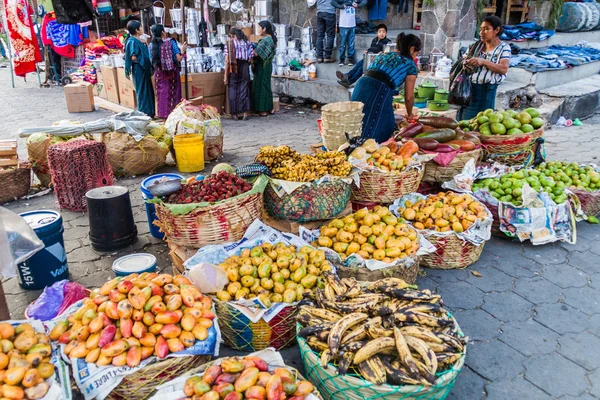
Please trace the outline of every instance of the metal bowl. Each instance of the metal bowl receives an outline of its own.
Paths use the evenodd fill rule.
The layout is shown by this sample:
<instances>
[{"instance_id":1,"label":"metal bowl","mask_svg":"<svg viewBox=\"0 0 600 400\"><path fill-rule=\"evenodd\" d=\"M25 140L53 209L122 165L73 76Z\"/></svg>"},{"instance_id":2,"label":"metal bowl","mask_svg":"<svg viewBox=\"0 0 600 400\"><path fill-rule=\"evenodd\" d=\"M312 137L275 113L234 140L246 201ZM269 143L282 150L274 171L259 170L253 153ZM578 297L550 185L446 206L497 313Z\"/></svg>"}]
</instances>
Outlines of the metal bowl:
<instances>
[{"instance_id":1,"label":"metal bowl","mask_svg":"<svg viewBox=\"0 0 600 400\"><path fill-rule=\"evenodd\" d=\"M181 180L177 179L174 179L161 182L158 180L151 184L147 188L154 197L160 197L167 196L178 191L182 188Z\"/></svg>"}]
</instances>

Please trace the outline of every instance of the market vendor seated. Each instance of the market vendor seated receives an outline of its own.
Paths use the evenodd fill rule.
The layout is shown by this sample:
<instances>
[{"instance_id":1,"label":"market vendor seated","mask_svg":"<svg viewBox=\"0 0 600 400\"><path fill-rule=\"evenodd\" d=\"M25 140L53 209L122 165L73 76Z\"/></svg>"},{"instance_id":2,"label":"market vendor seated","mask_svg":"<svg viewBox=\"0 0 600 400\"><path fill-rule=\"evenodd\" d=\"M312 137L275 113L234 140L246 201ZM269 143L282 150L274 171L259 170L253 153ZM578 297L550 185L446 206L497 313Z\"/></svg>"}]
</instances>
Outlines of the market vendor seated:
<instances>
[{"instance_id":1,"label":"market vendor seated","mask_svg":"<svg viewBox=\"0 0 600 400\"><path fill-rule=\"evenodd\" d=\"M364 64L364 60L360 60L355 65L346 75L340 71L336 71L336 75L339 79L338 83L345 87L349 87L355 83L363 74ZM377 36L373 39L370 47L365 53L377 54L384 52L384 45L392 42L387 36L387 27L384 23L377 26Z\"/></svg>"},{"instance_id":2,"label":"market vendor seated","mask_svg":"<svg viewBox=\"0 0 600 400\"><path fill-rule=\"evenodd\" d=\"M418 72L414 60L421 49L421 41L416 35L400 33L397 38L396 51L378 55L369 66L363 77L359 79L352 94L352 101L359 101L364 104L363 117L362 137L375 139L379 143L384 142L390 138L396 128L396 124L392 102L393 95L400 86L404 85L406 111L408 118L412 117L414 98L414 89Z\"/></svg>"}]
</instances>

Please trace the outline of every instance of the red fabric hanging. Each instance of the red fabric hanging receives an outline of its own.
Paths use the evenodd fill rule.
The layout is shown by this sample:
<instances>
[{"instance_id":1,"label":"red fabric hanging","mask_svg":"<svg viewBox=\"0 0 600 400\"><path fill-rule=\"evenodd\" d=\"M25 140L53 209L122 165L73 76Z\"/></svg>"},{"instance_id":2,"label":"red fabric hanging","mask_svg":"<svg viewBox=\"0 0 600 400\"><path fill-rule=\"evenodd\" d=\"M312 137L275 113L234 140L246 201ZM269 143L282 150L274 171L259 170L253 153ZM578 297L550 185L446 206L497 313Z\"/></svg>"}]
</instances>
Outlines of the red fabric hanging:
<instances>
[{"instance_id":1,"label":"red fabric hanging","mask_svg":"<svg viewBox=\"0 0 600 400\"><path fill-rule=\"evenodd\" d=\"M15 75L24 77L28 73L36 70L35 64L41 61L42 59L37 39L35 35L31 21L31 15L33 11L26 0L3 0L7 21L7 31L13 52L12 56Z\"/></svg>"}]
</instances>

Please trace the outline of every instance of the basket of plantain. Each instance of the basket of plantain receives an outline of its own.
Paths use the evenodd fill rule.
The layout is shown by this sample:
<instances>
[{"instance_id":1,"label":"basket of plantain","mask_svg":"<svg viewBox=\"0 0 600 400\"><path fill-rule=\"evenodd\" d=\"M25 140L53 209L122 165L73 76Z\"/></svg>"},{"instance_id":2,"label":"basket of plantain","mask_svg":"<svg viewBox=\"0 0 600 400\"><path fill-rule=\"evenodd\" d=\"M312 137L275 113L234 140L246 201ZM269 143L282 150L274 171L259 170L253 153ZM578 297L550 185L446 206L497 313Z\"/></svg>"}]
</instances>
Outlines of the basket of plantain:
<instances>
[{"instance_id":1,"label":"basket of plantain","mask_svg":"<svg viewBox=\"0 0 600 400\"><path fill-rule=\"evenodd\" d=\"M456 321L448 310L444 308L440 296L427 290L420 291L398 278L386 278L369 284L349 279L337 279L333 276L327 282L324 289L317 290L313 304L301 306L298 317L297 337L307 377L316 387L326 400L343 399L361 400L366 399L446 399L464 365L467 341Z\"/></svg>"}]
</instances>

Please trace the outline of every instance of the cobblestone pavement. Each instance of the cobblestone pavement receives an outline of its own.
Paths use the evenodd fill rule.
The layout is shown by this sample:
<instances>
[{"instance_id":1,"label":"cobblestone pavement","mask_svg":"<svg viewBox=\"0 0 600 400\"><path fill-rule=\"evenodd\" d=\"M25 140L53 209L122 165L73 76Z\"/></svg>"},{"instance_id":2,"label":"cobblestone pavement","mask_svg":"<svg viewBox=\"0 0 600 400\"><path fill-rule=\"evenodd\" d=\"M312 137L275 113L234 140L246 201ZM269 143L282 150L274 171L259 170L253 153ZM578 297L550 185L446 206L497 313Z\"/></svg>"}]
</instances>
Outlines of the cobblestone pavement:
<instances>
[{"instance_id":1,"label":"cobblestone pavement","mask_svg":"<svg viewBox=\"0 0 600 400\"><path fill-rule=\"evenodd\" d=\"M600 399L600 246L600 228L586 223L578 223L577 244L571 245L561 243L535 247L531 245L494 238L487 243L480 260L466 269L449 271L427 270L418 280L418 285L441 293L448 307L452 309L463 331L471 338L466 363L449 398L465 400L478 399L562 399ZM88 218L86 214L63 211L65 245L67 249L71 279L93 288L113 276L110 267L115 258L131 252L149 252L157 256L161 270L171 271L167 247L162 242L150 236L139 187L142 177L119 179L119 184L129 187L139 236L138 242L130 248L115 254L98 254L90 248L88 236ZM226 161L238 165L251 161L259 146L267 144L289 144L301 151L308 151L308 144L315 142L317 112L293 108L266 118L253 118L246 122L224 120ZM38 89L31 85L20 84L16 90L10 90L7 71L0 70L0 86L7 88L0 92L0 107L3 117L3 127L0 138L14 137L17 128L50 123L59 119L93 120L108 114L104 112L70 115L66 113L62 91L58 88ZM600 134L596 133L598 119L584 121L585 127L554 129L547 132L548 159L565 159L583 162L597 162ZM22 291L14 278L3 283L13 318L20 318L27 304L38 296L40 292ZM16 212L56 207L55 196L47 196L10 203L7 207ZM288 363L303 370L297 346L282 351ZM221 354L235 353L223 346ZM478 271L482 276L477 278L471 271Z\"/></svg>"}]
</instances>

